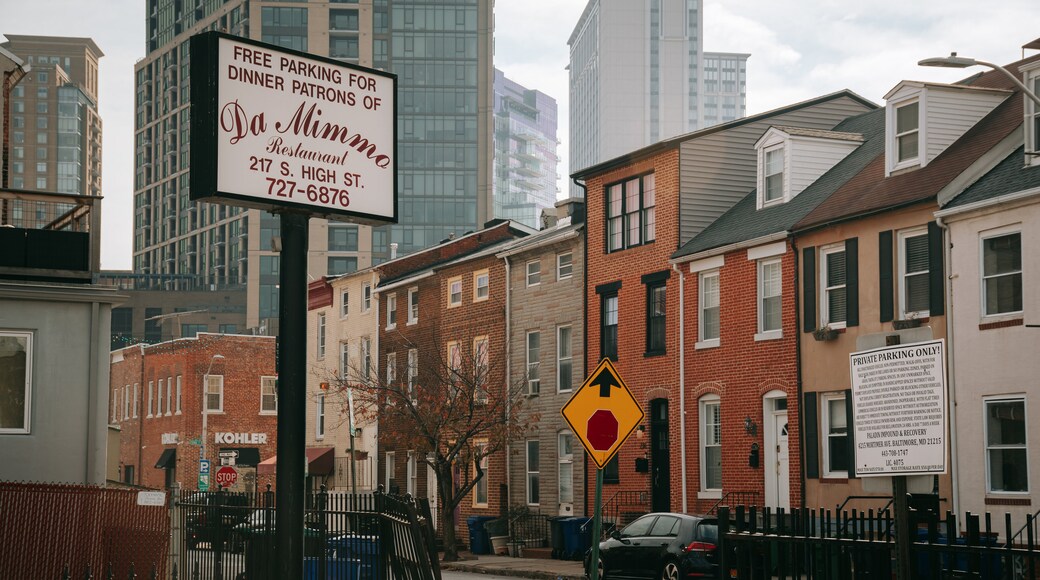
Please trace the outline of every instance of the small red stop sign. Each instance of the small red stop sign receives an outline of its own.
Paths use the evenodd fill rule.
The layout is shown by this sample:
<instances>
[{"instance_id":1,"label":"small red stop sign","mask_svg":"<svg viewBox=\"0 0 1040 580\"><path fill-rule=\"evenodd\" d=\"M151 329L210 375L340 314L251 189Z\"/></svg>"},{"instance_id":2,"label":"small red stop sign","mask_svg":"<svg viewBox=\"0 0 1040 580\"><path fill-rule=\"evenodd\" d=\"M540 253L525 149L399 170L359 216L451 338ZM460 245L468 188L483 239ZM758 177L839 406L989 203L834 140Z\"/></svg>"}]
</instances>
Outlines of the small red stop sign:
<instances>
[{"instance_id":1,"label":"small red stop sign","mask_svg":"<svg viewBox=\"0 0 1040 580\"><path fill-rule=\"evenodd\" d=\"M587 438L594 450L601 451L606 451L610 449L618 439L619 424L613 413L609 410L600 409L593 414L588 421L587 430Z\"/></svg>"},{"instance_id":2,"label":"small red stop sign","mask_svg":"<svg viewBox=\"0 0 1040 580\"><path fill-rule=\"evenodd\" d=\"M228 466L223 466L216 472L215 479L216 483L221 487L225 487L226 488L234 486L238 478L238 472L234 467Z\"/></svg>"}]
</instances>

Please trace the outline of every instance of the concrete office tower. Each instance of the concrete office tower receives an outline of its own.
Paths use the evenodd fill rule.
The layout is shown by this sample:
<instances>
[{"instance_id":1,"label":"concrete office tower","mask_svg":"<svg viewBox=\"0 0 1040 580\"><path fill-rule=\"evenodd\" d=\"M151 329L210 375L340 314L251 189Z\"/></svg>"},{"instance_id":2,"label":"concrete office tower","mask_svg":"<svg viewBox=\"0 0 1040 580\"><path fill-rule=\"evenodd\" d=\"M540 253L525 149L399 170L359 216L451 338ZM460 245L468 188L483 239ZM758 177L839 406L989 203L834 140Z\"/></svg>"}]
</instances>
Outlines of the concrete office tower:
<instances>
[{"instance_id":1,"label":"concrete office tower","mask_svg":"<svg viewBox=\"0 0 1040 580\"><path fill-rule=\"evenodd\" d=\"M103 54L91 38L82 38L4 34L8 41L0 46L21 60L29 71L10 91L9 146L6 181L1 185L12 188L97 196L101 196L102 127L98 109L98 63Z\"/></svg>"},{"instance_id":2,"label":"concrete office tower","mask_svg":"<svg viewBox=\"0 0 1040 580\"><path fill-rule=\"evenodd\" d=\"M162 284L172 288L213 288L245 285L247 292L246 326L272 332L278 313L279 257L271 242L279 233L279 219L265 212L189 201L189 38L196 33L214 29L291 48L397 73L399 204L399 226L372 228L319 220L311 220L308 273L312 278L364 268L390 258L390 242L398 242L398 252L407 253L436 243L450 235L478 229L492 216L491 160L493 76L491 62L492 6L489 0L420 1L416 0L370 0L298 1L274 5L256 0L147 0L146 57L136 64L135 225L133 268L136 273L163 274Z\"/></svg>"},{"instance_id":3,"label":"concrete office tower","mask_svg":"<svg viewBox=\"0 0 1040 580\"><path fill-rule=\"evenodd\" d=\"M698 0L590 0L567 42L570 47L569 77L570 95L569 174L664 139L745 116L745 77L747 54L703 52L702 2ZM571 197L582 197L583 191L571 183Z\"/></svg>"},{"instance_id":4,"label":"concrete office tower","mask_svg":"<svg viewBox=\"0 0 1040 580\"><path fill-rule=\"evenodd\" d=\"M511 219L537 230L541 227L539 222L542 210L555 207L557 192L557 107L555 99L537 90L527 88L507 78L502 71L495 69L494 86L495 109L494 152L494 214L496 218Z\"/></svg>"}]
</instances>

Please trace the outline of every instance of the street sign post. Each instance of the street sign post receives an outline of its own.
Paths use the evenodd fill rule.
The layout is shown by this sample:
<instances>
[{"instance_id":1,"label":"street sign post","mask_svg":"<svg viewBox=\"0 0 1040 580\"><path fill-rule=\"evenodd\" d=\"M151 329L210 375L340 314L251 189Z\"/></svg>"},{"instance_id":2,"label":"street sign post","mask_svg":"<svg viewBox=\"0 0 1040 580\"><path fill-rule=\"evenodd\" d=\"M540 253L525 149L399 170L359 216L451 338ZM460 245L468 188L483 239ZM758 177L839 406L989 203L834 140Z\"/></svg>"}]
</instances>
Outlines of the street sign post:
<instances>
[{"instance_id":1,"label":"street sign post","mask_svg":"<svg viewBox=\"0 0 1040 580\"><path fill-rule=\"evenodd\" d=\"M597 466L596 475L591 559L589 568L590 580L598 580L599 540L601 533L601 512L603 477L603 470L643 419L644 412L611 362L609 358L604 358L560 411Z\"/></svg>"},{"instance_id":2,"label":"street sign post","mask_svg":"<svg viewBox=\"0 0 1040 580\"><path fill-rule=\"evenodd\" d=\"M200 459L199 464L198 489L200 491L208 491L210 478L210 461L206 459Z\"/></svg>"}]
</instances>

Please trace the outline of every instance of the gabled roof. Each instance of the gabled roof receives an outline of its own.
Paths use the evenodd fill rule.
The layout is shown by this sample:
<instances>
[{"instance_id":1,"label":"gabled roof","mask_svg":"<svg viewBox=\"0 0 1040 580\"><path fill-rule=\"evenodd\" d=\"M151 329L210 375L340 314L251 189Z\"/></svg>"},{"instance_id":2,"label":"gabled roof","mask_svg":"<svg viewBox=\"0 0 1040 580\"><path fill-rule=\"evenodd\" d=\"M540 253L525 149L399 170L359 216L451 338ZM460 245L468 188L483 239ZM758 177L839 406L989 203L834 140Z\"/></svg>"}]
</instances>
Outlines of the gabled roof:
<instances>
[{"instance_id":1,"label":"gabled roof","mask_svg":"<svg viewBox=\"0 0 1040 580\"><path fill-rule=\"evenodd\" d=\"M1016 90L991 112L967 131L925 167L885 177L885 159L883 149L860 174L846 183L794 226L794 230L809 230L832 222L847 220L935 199L940 191L1021 125L1023 116L1023 99ZM1015 89L1011 80L998 71L990 71L966 80L973 86L986 88ZM1006 66L1010 70L1017 70L1017 66L1037 59L1039 55Z\"/></svg>"},{"instance_id":2,"label":"gabled roof","mask_svg":"<svg viewBox=\"0 0 1040 580\"><path fill-rule=\"evenodd\" d=\"M784 114L804 108L810 107L842 98L848 98L861 103L867 107L873 109L878 107L878 105L849 90L843 90L755 115L741 118L661 141L616 158L604 161L571 174L571 179L585 179L589 176L599 174L616 167L628 165L641 160L649 158L663 151L676 148L684 142Z\"/></svg>"},{"instance_id":3,"label":"gabled roof","mask_svg":"<svg viewBox=\"0 0 1040 580\"><path fill-rule=\"evenodd\" d=\"M962 208L966 206L995 199L1007 195L1036 189L1040 189L1040 166L1023 167L1024 147L1019 147L1002 161L992 170L943 207L944 212L949 209Z\"/></svg>"},{"instance_id":4,"label":"gabled roof","mask_svg":"<svg viewBox=\"0 0 1040 580\"><path fill-rule=\"evenodd\" d=\"M872 160L884 151L884 133L885 113L882 108L852 117L838 124L833 131L821 132L844 135L854 134L858 138L863 139L864 143L788 202L756 210L757 191L753 190L740 201L672 255L672 259L690 258L697 254L786 231L848 180L854 177Z\"/></svg>"},{"instance_id":5,"label":"gabled roof","mask_svg":"<svg viewBox=\"0 0 1040 580\"><path fill-rule=\"evenodd\" d=\"M797 136L859 142L865 141L863 135L858 133L833 130L825 130L801 127L774 125L772 128L792 136Z\"/></svg>"}]
</instances>

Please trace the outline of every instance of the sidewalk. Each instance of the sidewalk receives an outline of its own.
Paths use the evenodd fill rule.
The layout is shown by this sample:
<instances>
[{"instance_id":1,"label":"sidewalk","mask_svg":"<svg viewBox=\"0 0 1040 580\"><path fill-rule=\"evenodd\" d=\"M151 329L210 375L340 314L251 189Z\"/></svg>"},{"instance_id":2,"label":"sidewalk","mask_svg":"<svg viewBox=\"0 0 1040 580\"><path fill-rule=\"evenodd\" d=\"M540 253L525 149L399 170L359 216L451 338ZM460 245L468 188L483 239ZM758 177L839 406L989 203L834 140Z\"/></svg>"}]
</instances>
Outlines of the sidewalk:
<instances>
[{"instance_id":1,"label":"sidewalk","mask_svg":"<svg viewBox=\"0 0 1040 580\"><path fill-rule=\"evenodd\" d=\"M584 580L583 562L551 559L515 558L506 556L486 555L473 556L467 552L459 555L467 559L449 563L441 562L441 570L450 570L545 580Z\"/></svg>"}]
</instances>

